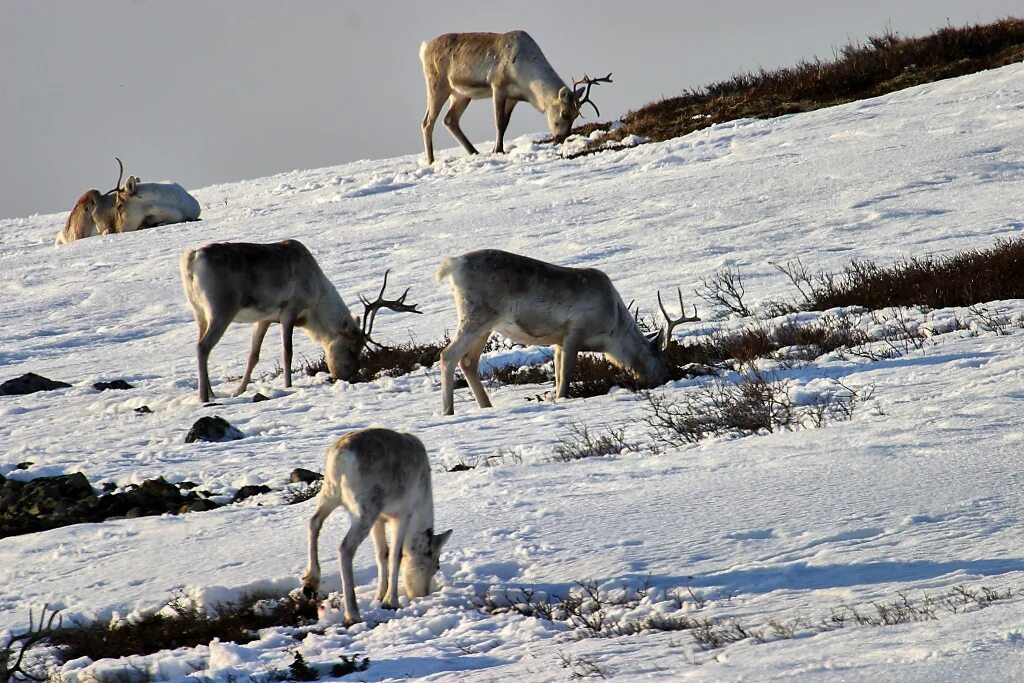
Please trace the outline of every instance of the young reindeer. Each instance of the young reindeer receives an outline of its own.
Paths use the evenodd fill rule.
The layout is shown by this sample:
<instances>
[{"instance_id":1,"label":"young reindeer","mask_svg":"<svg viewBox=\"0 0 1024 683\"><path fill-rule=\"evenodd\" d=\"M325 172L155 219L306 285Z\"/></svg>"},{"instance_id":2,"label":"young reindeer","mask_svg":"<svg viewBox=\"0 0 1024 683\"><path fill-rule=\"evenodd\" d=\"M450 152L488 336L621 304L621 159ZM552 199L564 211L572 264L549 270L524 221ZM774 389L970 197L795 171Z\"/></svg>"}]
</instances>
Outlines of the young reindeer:
<instances>
[{"instance_id":1,"label":"young reindeer","mask_svg":"<svg viewBox=\"0 0 1024 683\"><path fill-rule=\"evenodd\" d=\"M421 44L420 52L427 92L427 107L422 127L427 164L434 162L432 136L434 125L446 100L451 102L444 124L468 153L477 154L476 149L461 130L459 120L472 99L493 98L496 127L495 153L503 153L503 138L515 105L525 100L546 116L549 129L556 143L561 143L567 136L584 103L590 103L600 116L598 109L589 98L591 88L595 83L611 82L611 75L595 79L585 76L570 89L554 70L533 38L523 30L502 33L448 33Z\"/></svg>"},{"instance_id":2,"label":"young reindeer","mask_svg":"<svg viewBox=\"0 0 1024 683\"><path fill-rule=\"evenodd\" d=\"M406 595L410 598L426 596L431 590L432 579L439 569L440 550L452 533L450 529L436 536L433 532L433 505L429 462L424 445L413 435L380 428L371 428L348 433L336 441L327 452L324 478L316 510L310 519L308 530L308 564L301 579L304 596L313 599L318 594L321 579L318 546L320 532L326 518L340 505L349 511L352 523L339 548L345 623L351 625L361 621L355 594L353 559L357 548L371 531L376 555L378 582L375 598L386 608L394 609L398 602L398 577L401 570ZM391 530L390 552L386 536L387 528Z\"/></svg>"},{"instance_id":3,"label":"young reindeer","mask_svg":"<svg viewBox=\"0 0 1024 683\"><path fill-rule=\"evenodd\" d=\"M244 393L259 357L262 343L271 323L281 323L283 352L284 386L291 387L292 335L294 327L302 327L311 338L322 346L331 376L336 379L351 379L357 371L361 350L367 342L374 343L370 336L377 311L382 307L397 311L420 313L415 304L405 304L408 289L396 300L382 299L387 283L387 272L377 300L370 302L360 297L365 309L362 325L353 316L308 249L295 239L268 244L238 243L212 243L198 249L185 251L180 259L180 271L185 295L194 313L199 330L197 349L200 400L205 403L213 396L208 371L208 359L211 351L232 322L254 323L247 367L234 396Z\"/></svg>"},{"instance_id":4,"label":"young reindeer","mask_svg":"<svg viewBox=\"0 0 1024 683\"><path fill-rule=\"evenodd\" d=\"M493 330L516 342L554 346L555 398L566 398L578 351L603 352L612 363L633 372L645 386L657 386L669 380L670 370L663 356L672 338L672 331L679 323L699 320L698 316L671 318L657 296L668 327L650 337L645 336L606 274L597 269L564 267L499 250L481 250L443 259L436 275L437 281L450 280L458 316L455 338L441 353L443 414L454 415L454 367L459 364L479 406L491 407L479 375L479 357Z\"/></svg>"}]
</instances>

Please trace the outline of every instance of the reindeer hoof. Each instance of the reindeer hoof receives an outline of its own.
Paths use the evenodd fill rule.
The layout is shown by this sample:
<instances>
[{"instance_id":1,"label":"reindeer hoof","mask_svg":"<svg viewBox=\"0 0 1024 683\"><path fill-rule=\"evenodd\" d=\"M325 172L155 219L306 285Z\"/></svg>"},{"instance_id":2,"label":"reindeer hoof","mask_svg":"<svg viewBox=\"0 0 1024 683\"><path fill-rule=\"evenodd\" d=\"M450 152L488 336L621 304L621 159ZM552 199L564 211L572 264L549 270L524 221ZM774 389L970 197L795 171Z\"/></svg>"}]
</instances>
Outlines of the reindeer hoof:
<instances>
[{"instance_id":1,"label":"reindeer hoof","mask_svg":"<svg viewBox=\"0 0 1024 683\"><path fill-rule=\"evenodd\" d=\"M394 610L398 609L397 605L394 604L387 600L383 600L381 604L381 609Z\"/></svg>"},{"instance_id":2,"label":"reindeer hoof","mask_svg":"<svg viewBox=\"0 0 1024 683\"><path fill-rule=\"evenodd\" d=\"M345 617L344 622L345 627L351 627L363 621L359 618Z\"/></svg>"},{"instance_id":3,"label":"reindeer hoof","mask_svg":"<svg viewBox=\"0 0 1024 683\"><path fill-rule=\"evenodd\" d=\"M306 599L311 600L315 600L317 596L317 591L310 586L303 586L302 590L302 594Z\"/></svg>"}]
</instances>

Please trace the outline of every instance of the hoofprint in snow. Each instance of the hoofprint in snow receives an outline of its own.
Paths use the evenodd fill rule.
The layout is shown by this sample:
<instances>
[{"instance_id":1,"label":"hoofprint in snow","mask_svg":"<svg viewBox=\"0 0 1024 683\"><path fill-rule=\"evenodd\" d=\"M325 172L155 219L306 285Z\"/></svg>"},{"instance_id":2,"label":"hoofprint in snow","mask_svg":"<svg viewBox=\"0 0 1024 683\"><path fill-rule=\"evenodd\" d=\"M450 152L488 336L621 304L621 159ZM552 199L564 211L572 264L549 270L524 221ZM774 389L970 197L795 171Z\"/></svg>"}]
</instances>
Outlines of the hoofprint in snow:
<instances>
[{"instance_id":1,"label":"hoofprint in snow","mask_svg":"<svg viewBox=\"0 0 1024 683\"><path fill-rule=\"evenodd\" d=\"M371 603L375 567L368 542L356 557L356 577L365 624L346 630L326 614L326 631L297 640L275 628L248 645L220 643L133 660L159 680L264 678L301 654L313 664L359 652L372 660L360 681L429 675L433 680L561 680L589 661L607 677L716 680L1010 680L1024 675L1024 628L1019 599L922 623L886 628L850 627L766 643L743 641L708 654L687 633L651 632L612 639L579 639L561 623L478 610L475 602L487 591L522 587L562 594L584 579L609 588L651 586L637 616L673 611L672 589L689 587L710 601L694 615L763 628L770 620L819 622L834 607L940 593L959 584L1018 590L1024 582L1024 476L1020 473L1024 330L952 331L900 357L876 362L828 356L799 369L777 369L805 394L830 377L875 394L849 421L817 429L708 441L696 446L554 464L548 457L571 423L624 428L628 439L647 443L643 402L629 392L553 404L525 400L550 387L492 388L493 410L477 409L467 390L457 392L456 417L442 417L437 368L357 386L301 376L288 392L271 376L280 348L271 333L255 388L273 401L226 398L206 409L196 401L195 326L177 281L179 252L209 241L299 239L309 247L350 306L372 291L386 268L426 315L380 317L378 336L395 341L439 339L456 321L450 293L432 280L441 256L493 246L568 265L600 267L624 295L650 312L657 288L693 288L723 266L741 269L751 302L794 294L773 264L800 258L813 269L838 269L854 257L878 260L988 246L1024 227L1019 194L1024 172L1024 66L1016 65L812 113L724 124L675 140L568 161L529 137L516 140L507 155L471 157L450 149L429 169L411 155L198 189L203 221L52 246L63 214L0 221L0 379L31 371L74 383L71 389L0 400L0 471L20 479L81 470L94 482L125 484L159 476L227 493L250 483L281 488L293 467L320 469L327 446L347 430L372 425L412 431L425 441L433 461L437 525L455 530L442 560L441 591L388 612ZM211 604L257 588L294 589L304 564L305 523L315 504L257 506L259 500L210 512L82 525L0 540L0 628L22 628L30 606L62 606L68 616L124 617L160 607L178 589ZM249 330L235 325L212 353L213 387L225 396L244 367ZM248 436L226 444L183 444L188 425L207 414L222 414ZM125 661L65 664L68 681L124 667ZM499 454L516 453L495 467L448 473L443 466ZM323 530L325 552L340 540L348 522L339 514ZM135 391L97 393L93 381L126 378ZM737 323L720 319L676 331L679 339ZM325 561L324 589L339 588L338 567ZM1024 301L993 305L1010 317L1024 313ZM915 314L934 320L971 315L963 310ZM684 380L665 389L679 397L702 380ZM297 358L320 350L297 334Z\"/></svg>"}]
</instances>

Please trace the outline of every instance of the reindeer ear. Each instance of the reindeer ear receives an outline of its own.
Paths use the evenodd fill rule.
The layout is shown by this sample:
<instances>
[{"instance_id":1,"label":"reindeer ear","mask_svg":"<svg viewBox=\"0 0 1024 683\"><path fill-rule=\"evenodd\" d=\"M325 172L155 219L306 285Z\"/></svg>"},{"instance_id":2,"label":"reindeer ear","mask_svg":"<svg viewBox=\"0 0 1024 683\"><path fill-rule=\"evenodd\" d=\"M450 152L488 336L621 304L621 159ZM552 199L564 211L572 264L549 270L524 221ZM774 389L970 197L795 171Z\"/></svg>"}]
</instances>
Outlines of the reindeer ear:
<instances>
[{"instance_id":1,"label":"reindeer ear","mask_svg":"<svg viewBox=\"0 0 1024 683\"><path fill-rule=\"evenodd\" d=\"M573 94L567 86L562 86L558 92L558 97L559 101L564 103L568 103L572 102L574 98Z\"/></svg>"},{"instance_id":2,"label":"reindeer ear","mask_svg":"<svg viewBox=\"0 0 1024 683\"><path fill-rule=\"evenodd\" d=\"M430 539L431 549L435 554L439 552L444 545L449 539L453 530L450 529L438 535L432 535Z\"/></svg>"},{"instance_id":3,"label":"reindeer ear","mask_svg":"<svg viewBox=\"0 0 1024 683\"><path fill-rule=\"evenodd\" d=\"M127 194L132 195L137 192L137 187L139 180L136 176L130 176L125 183L125 190Z\"/></svg>"}]
</instances>

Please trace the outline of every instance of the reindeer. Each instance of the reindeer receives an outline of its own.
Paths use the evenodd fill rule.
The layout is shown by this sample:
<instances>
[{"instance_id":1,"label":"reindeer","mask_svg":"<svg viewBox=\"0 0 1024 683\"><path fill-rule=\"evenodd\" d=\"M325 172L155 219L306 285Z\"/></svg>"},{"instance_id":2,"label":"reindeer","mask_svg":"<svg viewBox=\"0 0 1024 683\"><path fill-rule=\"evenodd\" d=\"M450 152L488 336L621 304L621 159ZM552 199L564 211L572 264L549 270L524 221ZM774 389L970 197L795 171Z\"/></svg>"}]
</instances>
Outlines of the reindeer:
<instances>
[{"instance_id":1,"label":"reindeer","mask_svg":"<svg viewBox=\"0 0 1024 683\"><path fill-rule=\"evenodd\" d=\"M437 281L450 280L458 316L456 336L441 354L443 413L454 414L454 365L459 364L479 406L485 408L492 406L479 377L479 357L493 330L518 343L554 345L555 398L567 397L578 351L603 352L612 363L635 374L645 386L659 386L669 379L670 371L664 356L677 324L699 320L698 316L670 318L658 294L658 302L667 324L662 331L648 337L641 330L607 275L598 269L564 267L499 250L481 250L443 259L436 274Z\"/></svg>"},{"instance_id":2,"label":"reindeer","mask_svg":"<svg viewBox=\"0 0 1024 683\"><path fill-rule=\"evenodd\" d=\"M119 167L119 176L115 188L101 194L98 190L92 189L83 194L76 203L63 230L57 235L55 246L92 236L134 231L145 228L174 223L199 220L200 204L183 188L174 182L142 183L137 176L129 176L122 187L123 165L120 159L115 157Z\"/></svg>"},{"instance_id":3,"label":"reindeer","mask_svg":"<svg viewBox=\"0 0 1024 683\"><path fill-rule=\"evenodd\" d=\"M232 322L254 323L247 367L234 396L244 393L259 357L261 345L271 323L280 322L282 334L284 379L285 387L291 387L292 333L294 327L300 327L323 348L331 377L337 379L351 379L357 371L360 352L367 343L375 343L370 336L377 312L382 307L397 311L420 313L415 304L405 304L408 289L396 300L384 300L383 295L387 285L387 273L376 301L371 302L360 296L365 308L362 326L350 313L333 284L329 281L308 249L295 239L269 244L235 243L212 243L198 249L185 251L180 260L180 271L186 297L194 313L199 331L197 350L200 401L206 403L212 395L208 371L208 359L211 351Z\"/></svg>"},{"instance_id":4,"label":"reindeer","mask_svg":"<svg viewBox=\"0 0 1024 683\"><path fill-rule=\"evenodd\" d=\"M301 579L304 596L316 598L321 579L318 548L319 535L325 519L342 504L350 513L352 523L339 548L345 623L351 625L360 621L355 592L353 561L357 548L371 531L376 554L378 581L375 597L386 609L394 609L398 602L398 575L401 567L406 595L410 598L426 596L431 590L432 579L439 569L440 550L450 537L452 530L434 535L433 505L429 462L424 445L414 435L378 428L348 432L328 449L323 483L316 510L310 519L308 529L308 564ZM386 536L386 526L391 530L390 552Z\"/></svg>"},{"instance_id":5,"label":"reindeer","mask_svg":"<svg viewBox=\"0 0 1024 683\"><path fill-rule=\"evenodd\" d=\"M91 189L81 195L70 213L65 226L58 234L55 241L55 247L73 241L114 231L114 217L117 194L120 189L123 175L123 165L120 159L115 157L119 165L119 176L114 188L103 193L96 189Z\"/></svg>"},{"instance_id":6,"label":"reindeer","mask_svg":"<svg viewBox=\"0 0 1024 683\"><path fill-rule=\"evenodd\" d=\"M176 223L198 221L201 210L198 201L179 184L172 182L144 183L135 176L130 176L116 193L112 232L123 233L141 229Z\"/></svg>"},{"instance_id":7,"label":"reindeer","mask_svg":"<svg viewBox=\"0 0 1024 683\"><path fill-rule=\"evenodd\" d=\"M590 89L595 83L611 82L611 72L604 78L591 79L585 76L570 89L552 68L534 39L524 31L519 30L506 33L448 33L421 44L420 51L427 91L427 107L422 126L427 163L432 164L434 160L432 136L435 122L446 99L451 103L444 124L469 154L478 153L460 128L459 120L471 100L493 98L497 133L493 153L503 153L503 138L515 105L526 100L547 117L548 126L555 142L560 143L566 138L583 104L588 103L600 114L590 98Z\"/></svg>"}]
</instances>

